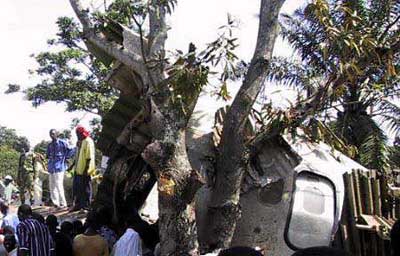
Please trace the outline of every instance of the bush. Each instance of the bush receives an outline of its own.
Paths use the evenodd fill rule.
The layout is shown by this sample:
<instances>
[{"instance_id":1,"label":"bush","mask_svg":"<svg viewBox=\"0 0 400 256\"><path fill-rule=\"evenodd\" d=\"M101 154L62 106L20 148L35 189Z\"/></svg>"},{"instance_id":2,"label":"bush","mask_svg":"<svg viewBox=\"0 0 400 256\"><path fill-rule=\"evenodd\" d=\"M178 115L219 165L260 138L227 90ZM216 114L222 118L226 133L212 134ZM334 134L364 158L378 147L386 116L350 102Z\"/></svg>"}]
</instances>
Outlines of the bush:
<instances>
[{"instance_id":1,"label":"bush","mask_svg":"<svg viewBox=\"0 0 400 256\"><path fill-rule=\"evenodd\" d=\"M9 147L5 146L0 146L0 176L3 177L7 175L11 175L14 179L14 181L17 177L18 168L19 160L20 153L13 149Z\"/></svg>"}]
</instances>

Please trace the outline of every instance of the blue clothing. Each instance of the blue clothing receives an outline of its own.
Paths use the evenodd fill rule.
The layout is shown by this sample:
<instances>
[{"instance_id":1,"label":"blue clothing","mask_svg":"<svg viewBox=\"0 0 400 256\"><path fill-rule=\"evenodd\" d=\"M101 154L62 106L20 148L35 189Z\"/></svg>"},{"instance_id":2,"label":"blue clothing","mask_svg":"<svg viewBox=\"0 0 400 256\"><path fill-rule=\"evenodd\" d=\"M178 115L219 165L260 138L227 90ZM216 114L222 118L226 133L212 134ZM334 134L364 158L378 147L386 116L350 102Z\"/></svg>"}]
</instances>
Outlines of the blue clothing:
<instances>
[{"instance_id":1,"label":"blue clothing","mask_svg":"<svg viewBox=\"0 0 400 256\"><path fill-rule=\"evenodd\" d=\"M57 139L56 141L52 141L48 146L47 148L48 168L48 172L51 173L55 173L65 171L67 168L67 164L66 159L71 157L73 151L69 146L67 142L63 140Z\"/></svg>"},{"instance_id":2,"label":"blue clothing","mask_svg":"<svg viewBox=\"0 0 400 256\"><path fill-rule=\"evenodd\" d=\"M1 228L4 228L5 226L9 226L13 227L14 231L18 230L17 229L18 224L20 223L19 219L17 215L8 213L7 215L3 217L3 221L1 225Z\"/></svg>"}]
</instances>

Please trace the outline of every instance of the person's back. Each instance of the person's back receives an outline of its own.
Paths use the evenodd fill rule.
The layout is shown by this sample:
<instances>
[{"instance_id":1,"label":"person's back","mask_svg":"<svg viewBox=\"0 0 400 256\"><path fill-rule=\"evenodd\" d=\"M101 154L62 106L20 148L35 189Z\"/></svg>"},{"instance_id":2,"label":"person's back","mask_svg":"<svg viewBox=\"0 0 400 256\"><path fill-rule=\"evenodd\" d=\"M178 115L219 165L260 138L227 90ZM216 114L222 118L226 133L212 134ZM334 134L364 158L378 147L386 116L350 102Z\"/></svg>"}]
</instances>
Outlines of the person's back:
<instances>
[{"instance_id":1,"label":"person's back","mask_svg":"<svg viewBox=\"0 0 400 256\"><path fill-rule=\"evenodd\" d=\"M116 243L112 252L112 256L137 256L142 255L142 253L141 240L139 235L136 231L131 228L127 228L126 232L121 237Z\"/></svg>"},{"instance_id":2,"label":"person's back","mask_svg":"<svg viewBox=\"0 0 400 256\"><path fill-rule=\"evenodd\" d=\"M50 233L46 225L42 223L37 220L32 218L32 211L29 205L21 205L18 210L18 216L21 221L17 228L17 233L19 245L19 255L42 256L51 256L54 250L53 241L51 237Z\"/></svg>"},{"instance_id":3,"label":"person's back","mask_svg":"<svg viewBox=\"0 0 400 256\"><path fill-rule=\"evenodd\" d=\"M319 247L312 247L300 250L295 252L292 256L350 256L350 254L340 249L325 246L321 246Z\"/></svg>"},{"instance_id":4,"label":"person's back","mask_svg":"<svg viewBox=\"0 0 400 256\"><path fill-rule=\"evenodd\" d=\"M107 256L109 255L109 251L107 243L99 234L80 234L75 237L73 241L73 250L74 256L85 256L89 255L94 256Z\"/></svg>"},{"instance_id":5,"label":"person's back","mask_svg":"<svg viewBox=\"0 0 400 256\"><path fill-rule=\"evenodd\" d=\"M96 230L98 230L99 226L97 219L96 212L89 212L87 216L86 223L87 227L88 227L84 233L76 236L73 241L73 250L74 256L86 256L88 255L93 256L109 256L109 249L106 240L101 237Z\"/></svg>"},{"instance_id":6,"label":"person's back","mask_svg":"<svg viewBox=\"0 0 400 256\"><path fill-rule=\"evenodd\" d=\"M19 225L18 224L17 229L18 240L20 244L20 249L29 250L31 256L45 256L49 255L50 256L53 249L53 242L49 231L47 227L42 223L35 219L28 219L21 221Z\"/></svg>"},{"instance_id":7,"label":"person's back","mask_svg":"<svg viewBox=\"0 0 400 256\"><path fill-rule=\"evenodd\" d=\"M261 252L258 251L250 247L238 246L239 247L234 247L226 249L222 251L217 255L219 256L262 256Z\"/></svg>"},{"instance_id":8,"label":"person's back","mask_svg":"<svg viewBox=\"0 0 400 256\"><path fill-rule=\"evenodd\" d=\"M65 234L61 232L56 232L54 236L55 249L56 253L57 256L71 256L73 255L73 251L72 242L70 238Z\"/></svg>"}]
</instances>

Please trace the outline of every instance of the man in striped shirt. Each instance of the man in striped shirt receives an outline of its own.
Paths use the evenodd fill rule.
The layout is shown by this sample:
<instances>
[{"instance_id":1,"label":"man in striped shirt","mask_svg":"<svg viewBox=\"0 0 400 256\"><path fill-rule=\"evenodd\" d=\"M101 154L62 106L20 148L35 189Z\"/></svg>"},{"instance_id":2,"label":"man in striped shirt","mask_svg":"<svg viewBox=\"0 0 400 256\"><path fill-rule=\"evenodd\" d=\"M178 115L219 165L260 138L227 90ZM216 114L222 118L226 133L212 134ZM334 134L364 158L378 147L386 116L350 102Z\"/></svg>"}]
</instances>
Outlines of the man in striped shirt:
<instances>
[{"instance_id":1,"label":"man in striped shirt","mask_svg":"<svg viewBox=\"0 0 400 256\"><path fill-rule=\"evenodd\" d=\"M18 256L51 256L55 255L54 246L50 233L46 225L32 218L32 210L30 206L24 204L19 207L18 212L18 216L20 220L20 223L17 227L17 234L19 243L19 247Z\"/></svg>"}]
</instances>

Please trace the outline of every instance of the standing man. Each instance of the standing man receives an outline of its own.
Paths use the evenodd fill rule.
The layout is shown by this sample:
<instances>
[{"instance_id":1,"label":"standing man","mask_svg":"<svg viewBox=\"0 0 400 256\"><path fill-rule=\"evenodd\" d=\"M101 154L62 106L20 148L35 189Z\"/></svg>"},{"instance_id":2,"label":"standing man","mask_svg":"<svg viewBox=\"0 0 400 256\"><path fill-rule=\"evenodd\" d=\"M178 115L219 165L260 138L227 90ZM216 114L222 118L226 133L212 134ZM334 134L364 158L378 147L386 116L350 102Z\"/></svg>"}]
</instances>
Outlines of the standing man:
<instances>
[{"instance_id":1,"label":"standing man","mask_svg":"<svg viewBox=\"0 0 400 256\"><path fill-rule=\"evenodd\" d=\"M19 187L20 197L21 204L24 204L26 199L25 197L26 193L28 193L29 199L30 204L33 204L34 198L34 186L33 181L34 183L34 177L35 173L33 163L33 154L28 152L27 154L23 149L19 159L18 177L17 182Z\"/></svg>"},{"instance_id":2,"label":"standing man","mask_svg":"<svg viewBox=\"0 0 400 256\"><path fill-rule=\"evenodd\" d=\"M17 227L17 233L19 245L18 256L50 256L54 255L54 245L49 230L45 224L40 222L32 217L32 208L28 205L22 204L18 210L18 217L20 221Z\"/></svg>"},{"instance_id":3,"label":"standing man","mask_svg":"<svg viewBox=\"0 0 400 256\"><path fill-rule=\"evenodd\" d=\"M51 129L49 133L52 140L47 148L47 152L49 179L49 185L51 201L55 207L66 207L67 205L64 192L64 173L67 168L67 164L66 159L71 155L71 149L65 141L59 139L57 131L55 129Z\"/></svg>"},{"instance_id":4,"label":"standing man","mask_svg":"<svg viewBox=\"0 0 400 256\"><path fill-rule=\"evenodd\" d=\"M43 188L42 190L43 181L46 177L48 174L46 167L45 161L43 155L39 153L34 153L34 162L33 164L35 173L34 180L34 205L43 205L42 196Z\"/></svg>"},{"instance_id":5,"label":"standing man","mask_svg":"<svg viewBox=\"0 0 400 256\"><path fill-rule=\"evenodd\" d=\"M88 208L90 204L91 194L91 175L95 175L95 148L93 140L90 138L90 134L83 126L78 126L76 129L76 134L78 139L79 151L77 151L74 169L73 190L75 201L75 207L70 211L75 211Z\"/></svg>"},{"instance_id":6,"label":"standing man","mask_svg":"<svg viewBox=\"0 0 400 256\"><path fill-rule=\"evenodd\" d=\"M12 184L13 179L10 175L6 175L4 179L3 186L4 186L3 189L4 190L3 193L4 193L3 197L6 204L10 204L12 201L12 197L13 193L19 192L18 191L18 189L14 186L13 182Z\"/></svg>"}]
</instances>

